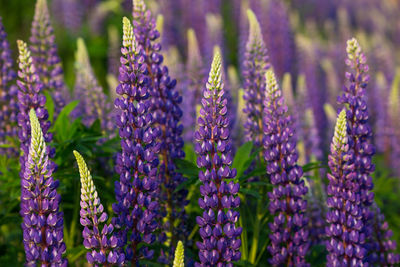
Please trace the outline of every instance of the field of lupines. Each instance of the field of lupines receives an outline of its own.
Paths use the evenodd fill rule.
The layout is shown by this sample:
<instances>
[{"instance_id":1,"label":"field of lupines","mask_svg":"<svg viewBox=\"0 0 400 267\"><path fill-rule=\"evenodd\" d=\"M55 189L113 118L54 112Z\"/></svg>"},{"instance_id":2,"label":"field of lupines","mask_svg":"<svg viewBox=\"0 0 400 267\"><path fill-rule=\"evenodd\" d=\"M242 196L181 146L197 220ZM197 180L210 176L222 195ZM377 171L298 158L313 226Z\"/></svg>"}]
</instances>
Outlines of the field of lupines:
<instances>
[{"instance_id":1,"label":"field of lupines","mask_svg":"<svg viewBox=\"0 0 400 267\"><path fill-rule=\"evenodd\" d=\"M0 0L0 266L338 266L400 266L400 167L400 66L400 2L393 0L348 0L326 1L300 0L51 0Z\"/></svg>"}]
</instances>

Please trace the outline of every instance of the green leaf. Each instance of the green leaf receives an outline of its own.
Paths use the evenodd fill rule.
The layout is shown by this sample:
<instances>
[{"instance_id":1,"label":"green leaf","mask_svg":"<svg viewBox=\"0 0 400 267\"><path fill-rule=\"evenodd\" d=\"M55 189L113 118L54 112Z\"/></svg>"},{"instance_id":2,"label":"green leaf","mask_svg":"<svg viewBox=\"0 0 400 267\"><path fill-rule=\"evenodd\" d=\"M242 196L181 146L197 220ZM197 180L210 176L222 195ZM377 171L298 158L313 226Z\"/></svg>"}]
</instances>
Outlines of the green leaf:
<instances>
[{"instance_id":1,"label":"green leaf","mask_svg":"<svg viewBox=\"0 0 400 267\"><path fill-rule=\"evenodd\" d=\"M304 165L302 167L304 173L308 172L312 170L321 169L326 167L319 161L315 161L317 162L311 162Z\"/></svg>"},{"instance_id":2,"label":"green leaf","mask_svg":"<svg viewBox=\"0 0 400 267\"><path fill-rule=\"evenodd\" d=\"M251 163L251 161L247 160L250 158L252 149L253 149L253 143L250 141L243 144L243 145L239 147L236 153L233 161L232 168L235 168L237 171L237 177L241 177L246 169L248 168Z\"/></svg>"},{"instance_id":3,"label":"green leaf","mask_svg":"<svg viewBox=\"0 0 400 267\"><path fill-rule=\"evenodd\" d=\"M254 197L258 199L262 198L261 197L260 193L258 191L246 188L240 188L240 192L246 195L249 195Z\"/></svg>"},{"instance_id":4,"label":"green leaf","mask_svg":"<svg viewBox=\"0 0 400 267\"><path fill-rule=\"evenodd\" d=\"M78 125L74 124L74 122L71 123L71 119L69 116L70 114L78 104L80 102L77 100L75 100L66 105L61 111L58 116L57 119L54 124L54 131L56 135L58 138L58 140L64 142L70 139L74 134L76 130ZM70 128L72 124L74 127Z\"/></svg>"},{"instance_id":5,"label":"green leaf","mask_svg":"<svg viewBox=\"0 0 400 267\"><path fill-rule=\"evenodd\" d=\"M46 102L45 106L48 112L49 116L49 120L52 124L53 123L54 115L54 111L55 107L54 102L52 97L48 91L44 91L44 95L46 96Z\"/></svg>"}]
</instances>

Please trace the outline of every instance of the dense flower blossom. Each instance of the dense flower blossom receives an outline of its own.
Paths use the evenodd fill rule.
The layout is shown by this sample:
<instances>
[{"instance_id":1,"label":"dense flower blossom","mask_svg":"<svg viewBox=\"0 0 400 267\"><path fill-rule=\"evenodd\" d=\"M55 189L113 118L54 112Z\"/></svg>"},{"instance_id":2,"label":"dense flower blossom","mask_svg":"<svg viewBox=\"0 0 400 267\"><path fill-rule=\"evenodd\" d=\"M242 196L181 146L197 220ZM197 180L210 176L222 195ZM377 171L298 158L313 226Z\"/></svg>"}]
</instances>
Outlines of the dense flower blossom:
<instances>
[{"instance_id":1,"label":"dense flower blossom","mask_svg":"<svg viewBox=\"0 0 400 267\"><path fill-rule=\"evenodd\" d=\"M82 233L84 240L83 245L91 251L86 254L87 259L90 264L100 264L103 266L109 266L112 264L122 265L124 261L125 257L122 250L118 247L118 239L113 232L114 228L113 224L106 224L108 217L101 202L89 170L83 158L77 151L73 151L77 161L80 175L81 187L81 195L80 204L81 208L80 213L80 221L84 229ZM103 224L103 228L99 227Z\"/></svg>"},{"instance_id":2,"label":"dense flower blossom","mask_svg":"<svg viewBox=\"0 0 400 267\"><path fill-rule=\"evenodd\" d=\"M19 69L18 73L19 79L17 82L19 88L18 95L18 107L19 109L17 117L18 125L20 128L18 132L22 154L20 158L21 170L21 178L23 175L24 167L29 153L30 135L29 113L30 109L34 108L41 124L41 128L44 136L45 142L52 142L52 134L48 132L51 123L48 120L48 112L45 108L46 98L43 96L42 91L44 87L36 73L36 69L32 59L31 54L25 42L19 40L17 41L19 52ZM46 153L48 154L50 158L54 156L55 152L54 148L47 147ZM49 166L48 168L53 170L56 166L53 162L49 162Z\"/></svg>"},{"instance_id":3,"label":"dense flower blossom","mask_svg":"<svg viewBox=\"0 0 400 267\"><path fill-rule=\"evenodd\" d=\"M197 162L198 167L206 169L199 172L199 179L203 183L200 187L200 192L202 196L198 201L200 208L204 210L202 216L196 217L196 222L200 227L199 232L203 242L196 242L199 249L200 263L195 264L198 266L233 266L233 262L239 260L241 256L239 250L241 243L239 237L242 231L241 227L236 227L235 224L239 218L239 212L235 210L240 204L240 198L236 196L239 190L239 184L232 181L228 183L225 179L231 179L236 177L236 170L230 168L232 161L231 149L232 145L230 138L229 127L229 118L227 115L227 101L224 89L221 75L222 69L221 55L217 52L214 57L206 87L204 91L202 101L202 106L198 120L198 124L199 128L195 134L196 143L195 150L198 155Z\"/></svg>"},{"instance_id":4,"label":"dense flower blossom","mask_svg":"<svg viewBox=\"0 0 400 267\"><path fill-rule=\"evenodd\" d=\"M16 99L18 88L14 84L17 75L13 69L13 61L10 46L7 40L7 35L3 26L1 16L0 18L0 87L0 144L4 144L7 143L7 137L15 137L18 130L16 126L18 105L17 104ZM8 149L0 148L0 154L10 153L15 155L18 151L14 148Z\"/></svg>"},{"instance_id":5,"label":"dense flower blossom","mask_svg":"<svg viewBox=\"0 0 400 267\"><path fill-rule=\"evenodd\" d=\"M158 226L156 218L159 205L155 198L155 193L158 187L157 173L159 146L155 141L160 133L152 127L153 117L149 110L150 105L149 94L150 79L145 61L143 48L139 45L134 36L133 28L126 16L123 20L123 44L121 50L122 55L120 59L121 65L119 72L119 84L116 89L118 97L115 101L115 108L120 111L116 118L116 124L119 129L119 134L121 138L122 153L118 154L116 162L116 170L121 179L115 183L115 192L117 203L113 204L113 211L118 216L113 218L112 222L117 231L122 244L127 244L125 258L132 262L132 266L136 266L141 258L153 258L154 251L149 249L145 244L152 244L155 240L154 232Z\"/></svg>"},{"instance_id":6,"label":"dense flower blossom","mask_svg":"<svg viewBox=\"0 0 400 267\"><path fill-rule=\"evenodd\" d=\"M270 176L270 181L273 186L273 191L267 194L270 200L269 205L270 212L274 215L273 222L269 224L271 231L270 237L271 243L268 248L272 256L270 263L275 266L287 265L288 266L308 266L305 261L305 256L309 247L308 238L308 231L306 227L308 221L304 214L307 208L307 201L303 198L307 193L307 189L302 178L302 171L301 167L297 165L298 156L296 150L296 142L292 119L287 113L288 109L284 102L280 88L278 87L275 75L271 69L266 72L266 86L264 116L263 126L264 132L264 157L267 168L267 172Z\"/></svg>"},{"instance_id":7,"label":"dense flower blossom","mask_svg":"<svg viewBox=\"0 0 400 267\"><path fill-rule=\"evenodd\" d=\"M56 192L59 182L53 178L53 169L46 147L45 139L40 127L40 123L33 108L29 113L31 129L31 136L29 152L25 167L22 165L23 176L21 180L21 208L20 213L23 218L21 226L23 231L23 239L26 257L26 266L36 266L37 263L43 266L67 266L68 262L61 257L66 252L66 247L63 241L63 213L59 211L59 205L62 197Z\"/></svg>"},{"instance_id":8,"label":"dense flower blossom","mask_svg":"<svg viewBox=\"0 0 400 267\"><path fill-rule=\"evenodd\" d=\"M247 12L250 26L249 37L246 47L243 75L244 79L244 98L246 102L246 105L243 111L247 116L244 126L245 130L245 141L253 141L255 146L260 146L262 143L263 134L262 133L263 105L265 86L265 72L269 67L267 51L261 32L260 26L254 14L250 9Z\"/></svg>"},{"instance_id":9,"label":"dense flower blossom","mask_svg":"<svg viewBox=\"0 0 400 267\"><path fill-rule=\"evenodd\" d=\"M98 118L100 121L102 130L106 133L109 133L115 128L110 117L111 107L110 101L103 91L96 78L93 71L85 44L83 39L79 38L77 42L76 62L75 63L76 79L74 92L75 98L80 100L78 105L71 115L74 117L82 116L82 123L88 127L92 125Z\"/></svg>"},{"instance_id":10,"label":"dense flower blossom","mask_svg":"<svg viewBox=\"0 0 400 267\"><path fill-rule=\"evenodd\" d=\"M183 239L187 231L184 223L187 217L184 208L188 203L186 199L187 191L188 190L184 189L174 192L178 185L186 179L181 174L177 172L174 160L184 158L182 133L183 131L183 126L180 122L183 114L180 106L182 101L182 97L176 89L176 80L171 78L167 67L163 63L163 57L161 54L161 45L158 39L160 35L156 27L155 21L142 0L133 0L133 25L135 35L139 45L143 47L145 64L149 75L150 111L153 117L152 126L155 127L160 134L156 140L160 146L160 163L159 170L160 194L158 194L159 202L162 203L161 215L166 217L167 221L162 226L164 231L161 234L159 241L162 242L166 239L165 232L172 234L171 239L172 247L176 246L178 236ZM163 256L159 260L164 261Z\"/></svg>"},{"instance_id":11,"label":"dense flower blossom","mask_svg":"<svg viewBox=\"0 0 400 267\"><path fill-rule=\"evenodd\" d=\"M50 91L55 103L55 111L57 115L65 104L65 102L68 98L68 90L64 82L64 78L61 59L58 55L57 46L55 43L55 37L53 28L50 23L50 18L46 0L37 0L35 11L34 19L32 23L30 42L31 42L30 49L31 49L33 61L40 79L44 85L44 89Z\"/></svg>"},{"instance_id":12,"label":"dense flower blossom","mask_svg":"<svg viewBox=\"0 0 400 267\"><path fill-rule=\"evenodd\" d=\"M327 260L327 266L363 266L366 253L364 246L366 239L365 233L362 232L364 224L362 217L363 206L360 200L361 191L358 185L358 178L355 171L354 158L354 151L349 145L349 137L347 131L346 109L342 109L338 117L333 138L331 145L331 151L329 157L329 166L331 171L328 175L329 184L327 188L327 195L328 193L327 204L329 210L326 215L328 224L325 231L328 238L326 245L328 251Z\"/></svg>"},{"instance_id":13,"label":"dense flower blossom","mask_svg":"<svg viewBox=\"0 0 400 267\"><path fill-rule=\"evenodd\" d=\"M202 96L204 83L206 82L206 76L204 64L198 44L196 34L193 29L189 29L187 33L188 45L188 55L186 63L186 69L185 90L182 92L184 101L183 102L183 107L182 107L184 111L182 120L184 127L184 140L188 142L194 141L193 140L195 129L197 113L196 109L196 105L200 104L201 98Z\"/></svg>"},{"instance_id":14,"label":"dense flower blossom","mask_svg":"<svg viewBox=\"0 0 400 267\"><path fill-rule=\"evenodd\" d=\"M349 145L354 154L354 170L360 190L361 218L364 226L359 232L367 238L364 248L370 257L365 257L363 261L367 261L374 263L383 259L388 259L388 257L376 256L372 249L372 245L375 241L381 244L382 240L374 240L373 233L374 230L371 221L375 215L371 207L374 203L373 184L371 175L375 168L372 162L372 156L375 152L372 142L372 132L368 120L369 116L366 102L365 89L369 81L368 66L366 63L366 58L359 45L356 39L353 38L347 41L347 58L346 63L352 71L345 74L349 82L348 86L344 87L344 92L338 99L339 103L348 105L347 115L348 121L348 129ZM383 236L378 234L375 238ZM390 264L390 261L383 264ZM389 253L389 250L383 253Z\"/></svg>"},{"instance_id":15,"label":"dense flower blossom","mask_svg":"<svg viewBox=\"0 0 400 267\"><path fill-rule=\"evenodd\" d=\"M184 267L184 247L182 241L178 241L177 246L175 251L175 255L173 263L173 267Z\"/></svg>"}]
</instances>

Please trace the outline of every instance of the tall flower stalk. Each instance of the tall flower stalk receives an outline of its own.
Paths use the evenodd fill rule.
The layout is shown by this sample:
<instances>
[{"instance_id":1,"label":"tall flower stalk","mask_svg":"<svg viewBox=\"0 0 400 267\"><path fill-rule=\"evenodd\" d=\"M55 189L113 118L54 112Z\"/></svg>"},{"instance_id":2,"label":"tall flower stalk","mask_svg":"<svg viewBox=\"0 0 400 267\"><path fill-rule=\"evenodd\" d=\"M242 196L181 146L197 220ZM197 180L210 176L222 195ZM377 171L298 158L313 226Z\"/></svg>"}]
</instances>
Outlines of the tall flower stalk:
<instances>
[{"instance_id":1,"label":"tall flower stalk","mask_svg":"<svg viewBox=\"0 0 400 267\"><path fill-rule=\"evenodd\" d=\"M284 102L281 89L279 88L273 71L269 69L266 73L266 86L264 116L263 126L264 132L264 158L267 168L267 173L270 177L270 181L273 186L272 192L268 192L269 202L269 210L274 217L273 222L269 224L271 242L268 248L272 256L270 263L274 266L309 266L304 259L309 247L307 223L308 221L304 214L307 208L307 202L304 198L308 191L302 179L302 169L297 164L298 155L296 149L296 140L294 131L292 118L287 113L288 109Z\"/></svg>"},{"instance_id":2,"label":"tall flower stalk","mask_svg":"<svg viewBox=\"0 0 400 267\"><path fill-rule=\"evenodd\" d=\"M80 221L84 229L82 233L84 240L84 244L85 248L90 250L85 256L90 264L101 264L102 266L121 265L124 263L125 255L118 246L119 241L113 232L114 231L114 227L112 223L106 224L108 217L101 202L89 170L83 158L77 151L73 151L76 158L80 174L81 188L81 195L80 204L81 208L80 213Z\"/></svg>"},{"instance_id":3,"label":"tall flower stalk","mask_svg":"<svg viewBox=\"0 0 400 267\"><path fill-rule=\"evenodd\" d=\"M369 68L366 62L366 58L357 40L353 38L347 41L347 58L346 63L352 71L345 73L348 80L348 86L344 87L344 92L338 99L338 103L348 105L347 115L348 121L348 127L349 145L354 154L354 169L359 189L360 187L361 219L364 225L360 230L360 234L365 236L366 240L364 247L366 254L370 257L364 257L363 262L375 263L383 265L390 264L390 258L388 254L391 250L391 247L385 247L381 244L385 241L380 238L385 235L377 234L373 236L374 230L372 220L375 216L379 216L379 214L374 214L372 207L374 203L373 183L371 175L375 167L372 161L372 157L375 152L372 142L372 132L368 121L369 117L368 112L365 89L369 80L368 72ZM381 251L375 251L373 248L375 243L380 244ZM375 228L381 229L380 224ZM374 211L379 213L379 210Z\"/></svg>"},{"instance_id":4,"label":"tall flower stalk","mask_svg":"<svg viewBox=\"0 0 400 267\"><path fill-rule=\"evenodd\" d=\"M25 169L25 163L28 157L29 151L31 131L29 120L29 113L32 108L36 111L36 114L40 122L44 137L45 142L52 142L52 134L48 132L51 123L48 120L48 112L45 107L46 99L42 92L44 86L36 72L36 69L32 59L31 54L25 42L19 40L17 41L19 52L19 68L18 75L19 79L17 82L19 88L18 95L18 107L19 109L17 117L18 125L20 128L18 132L22 154L20 158L21 170L21 178L23 177L23 173ZM54 148L46 147L47 151L46 152L50 158L54 156L55 152ZM49 167L54 171L55 166L54 162L49 162Z\"/></svg>"},{"instance_id":5,"label":"tall flower stalk","mask_svg":"<svg viewBox=\"0 0 400 267\"><path fill-rule=\"evenodd\" d=\"M45 90L50 92L55 103L55 111L57 115L64 106L66 101L69 97L69 92L64 82L64 78L61 59L58 55L54 32L53 28L50 22L50 17L47 5L47 0L37 0L36 5L34 19L32 23L30 42L31 42L30 48L32 52L33 61L40 79L43 82Z\"/></svg>"},{"instance_id":6,"label":"tall flower stalk","mask_svg":"<svg viewBox=\"0 0 400 267\"><path fill-rule=\"evenodd\" d=\"M329 166L331 171L328 175L329 184L327 188L327 205L329 209L326 216L328 225L325 232L328 239L326 244L328 252L327 259L327 266L363 266L366 255L365 245L366 237L362 230L365 226L362 216L363 207L360 201L361 191L358 185L358 178L355 169L355 164L354 150L350 147L346 115L346 111L344 108L340 113L338 117L333 138L331 145L331 151L329 157Z\"/></svg>"},{"instance_id":7,"label":"tall flower stalk","mask_svg":"<svg viewBox=\"0 0 400 267\"><path fill-rule=\"evenodd\" d=\"M170 241L170 247L175 248L178 238L183 240L188 232L184 223L187 218L184 207L189 203L186 199L187 189L182 189L175 193L176 187L186 179L177 171L174 160L184 158L183 147L184 143L182 138L183 126L181 123L182 113L180 106L182 101L182 97L176 89L176 80L170 77L167 66L163 65L163 57L161 54L161 45L159 39L160 35L156 28L156 24L150 13L142 0L133 0L133 19L134 33L139 45L142 46L144 53L144 65L146 66L149 78L149 86L150 100L151 104L149 108L154 118L152 127L155 127L160 134L157 139L160 146L160 154L159 179L161 192L158 197L162 206L161 215L167 219L162 227L164 231L160 236L160 243L165 240L165 231L171 236ZM171 252L171 260L173 256Z\"/></svg>"},{"instance_id":8,"label":"tall flower stalk","mask_svg":"<svg viewBox=\"0 0 400 267\"><path fill-rule=\"evenodd\" d=\"M239 188L239 184L232 181L228 182L227 180L235 178L236 174L236 169L231 169L232 159L231 150L232 146L229 130L229 118L227 114L227 99L225 93L221 75L222 69L222 62L221 55L217 52L214 56L207 84L203 94L202 106L198 120L199 129L195 133L196 144L195 149L197 156L197 166L204 169L199 172L199 178L202 183L200 187L200 192L202 196L198 201L200 208L204 210L202 216L196 217L196 222L200 227L199 232L203 242L197 242L200 261L196 266L233 266L233 262L238 261L242 255L239 250L241 243L239 237L242 231L240 227L235 226L240 216L239 212L235 210L240 204L240 199L237 195Z\"/></svg>"},{"instance_id":9,"label":"tall flower stalk","mask_svg":"<svg viewBox=\"0 0 400 267\"><path fill-rule=\"evenodd\" d=\"M262 144L263 132L262 128L263 112L263 106L265 87L265 73L269 68L267 50L262 35L260 26L255 15L251 10L247 10L250 27L248 42L247 42L245 55L243 75L244 79L244 98L246 102L246 105L243 111L247 116L244 126L245 130L245 141L253 141L255 146L259 146Z\"/></svg>"},{"instance_id":10,"label":"tall flower stalk","mask_svg":"<svg viewBox=\"0 0 400 267\"><path fill-rule=\"evenodd\" d=\"M47 150L44 136L34 109L31 109L29 114L31 129L31 136L29 152L25 167L22 165L23 176L21 180L21 214L23 218L22 226L23 234L23 239L26 257L26 266L35 266L39 264L42 266L67 266L68 262L61 257L66 252L66 247L63 241L63 213L59 211L59 205L62 197L56 192L59 182L53 178L53 169Z\"/></svg>"},{"instance_id":11,"label":"tall flower stalk","mask_svg":"<svg viewBox=\"0 0 400 267\"><path fill-rule=\"evenodd\" d=\"M118 97L115 101L115 108L119 110L116 121L121 139L122 152L117 155L116 170L121 177L115 184L115 192L117 203L113 204L113 210L116 215L111 222L117 230L120 239L123 245L127 245L125 252L126 260L131 262L134 267L144 258L149 259L153 257L154 251L149 249L145 244L152 244L155 240L154 232L158 226L156 219L159 208L155 195L158 189L157 173L159 146L156 142L159 132L152 127L153 117L149 110L151 104L149 100L150 79L145 61L143 47L139 45L134 36L133 28L128 18L124 17L123 22L123 39L121 51L122 55L120 59L121 65L119 69L119 84L116 90Z\"/></svg>"},{"instance_id":12,"label":"tall flower stalk","mask_svg":"<svg viewBox=\"0 0 400 267\"><path fill-rule=\"evenodd\" d=\"M0 91L0 144L7 144L7 137L13 137L17 136L17 112L18 106L16 101L18 89L14 84L17 75L13 69L13 63L11 50L4 27L2 23L2 18L0 17ZM18 151L14 148L0 148L0 154L16 155Z\"/></svg>"},{"instance_id":13,"label":"tall flower stalk","mask_svg":"<svg viewBox=\"0 0 400 267\"><path fill-rule=\"evenodd\" d=\"M76 79L74 92L75 98L80 100L79 104L72 113L73 118L74 117L82 116L82 123L88 127L90 126L98 119L100 120L101 128L104 134L109 133L114 129L110 114L111 110L111 105L107 96L103 91L103 89L99 84L96 78L90 62L89 56L83 39L79 38L77 41L77 51L75 55L76 60L75 65Z\"/></svg>"}]
</instances>

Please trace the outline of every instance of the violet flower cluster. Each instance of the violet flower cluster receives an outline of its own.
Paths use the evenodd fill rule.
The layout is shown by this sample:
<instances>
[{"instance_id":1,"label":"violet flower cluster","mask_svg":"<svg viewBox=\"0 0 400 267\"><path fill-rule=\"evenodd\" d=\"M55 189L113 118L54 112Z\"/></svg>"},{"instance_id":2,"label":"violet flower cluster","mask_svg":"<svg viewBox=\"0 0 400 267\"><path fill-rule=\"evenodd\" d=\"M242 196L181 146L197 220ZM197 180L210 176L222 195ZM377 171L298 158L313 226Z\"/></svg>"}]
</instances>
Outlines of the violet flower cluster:
<instances>
[{"instance_id":1,"label":"violet flower cluster","mask_svg":"<svg viewBox=\"0 0 400 267\"><path fill-rule=\"evenodd\" d=\"M117 203L113 204L113 210L116 215L112 222L123 245L127 244L125 256L127 261L131 261L132 266L136 266L141 258L151 259L155 253L143 244L152 244L155 240L154 232L158 226L156 219L158 213L159 205L155 198L159 184L157 178L158 154L161 147L155 142L159 134L157 129L152 127L153 117L149 110L151 104L149 100L151 82L145 62L143 47L139 45L134 36L133 28L128 18L123 18L123 45L121 49L122 55L120 59L121 65L119 72L119 84L116 90L118 97L115 101L115 108L120 111L116 118L116 124L119 129L119 134L121 138L122 153L118 154L116 162L116 171L120 176L120 180L115 183L115 192Z\"/></svg>"},{"instance_id":2,"label":"violet flower cluster","mask_svg":"<svg viewBox=\"0 0 400 267\"><path fill-rule=\"evenodd\" d=\"M69 262L61 257L66 252L66 247L63 241L63 213L59 211L59 205L62 197L56 192L59 182L53 178L53 173L54 169L48 155L44 136L40 127L40 123L33 108L29 113L31 129L31 135L29 153L25 166L22 165L23 176L21 178L21 208L20 213L23 218L21 226L23 231L23 240L26 257L26 266L35 266L39 264L42 266L67 266Z\"/></svg>"},{"instance_id":3,"label":"violet flower cluster","mask_svg":"<svg viewBox=\"0 0 400 267\"><path fill-rule=\"evenodd\" d=\"M268 248L272 256L270 263L274 266L308 266L305 260L309 245L308 238L308 230L306 226L308 221L304 214L307 208L307 202L304 198L308 190L302 179L302 171L301 167L297 165L298 156L296 150L296 143L294 130L292 126L292 117L286 114L288 109L284 102L281 90L278 86L274 73L271 69L266 72L266 89L263 127L264 131L264 157L267 168L267 173L270 177L270 181L273 186L272 192L268 193L269 201L269 210L274 217L273 222L269 224L271 231L270 237L271 243Z\"/></svg>"},{"instance_id":4,"label":"violet flower cluster","mask_svg":"<svg viewBox=\"0 0 400 267\"><path fill-rule=\"evenodd\" d=\"M83 245L84 243L85 248L90 250L86 255L88 262L96 266L102 266L121 265L124 263L125 257L123 250L119 248L119 241L113 232L114 228L113 224L107 224L108 215L104 210L104 208L100 201L98 194L89 170L82 156L77 151L73 151L77 161L80 173L81 189L81 199L80 204L81 208L80 213L80 221L84 229L82 233L84 240Z\"/></svg>"},{"instance_id":5,"label":"violet flower cluster","mask_svg":"<svg viewBox=\"0 0 400 267\"><path fill-rule=\"evenodd\" d=\"M30 137L31 133L29 121L29 111L33 108L36 112L36 114L40 122L44 137L45 142L52 142L52 134L48 132L51 125L48 119L48 112L45 107L46 99L42 92L44 86L36 72L36 69L32 59L31 54L25 42L19 40L17 41L19 52L19 69L18 73L19 79L17 82L19 88L18 95L18 105L19 111L17 116L17 120L19 128L18 135L20 142L20 146L22 153L20 158L21 170L21 177L23 177L23 172L25 168L25 163L27 159L29 152ZM47 147L47 151L46 152L51 159L54 156L55 152L54 148ZM53 162L49 162L49 168L54 170L56 166Z\"/></svg>"},{"instance_id":6,"label":"violet flower cluster","mask_svg":"<svg viewBox=\"0 0 400 267\"><path fill-rule=\"evenodd\" d=\"M348 131L350 148L354 151L354 168L358 181L358 185L361 191L360 196L360 200L362 207L361 213L364 226L361 232L366 236L367 240L364 247L368 256L366 260L373 264L377 263L385 265L392 263L385 261L388 259L395 259L388 256L383 256L391 253L391 246L381 246L382 250L377 256L373 248L373 244L377 242L380 244L384 241L379 238L385 235L378 234L373 236L374 229L371 220L376 216L380 216L379 214L375 214L371 208L374 203L373 184L371 175L375 168L372 162L372 157L375 152L372 142L372 131L368 121L369 116L366 101L365 89L369 80L369 76L367 73L369 69L366 63L366 58L359 45L356 39L347 40L347 57L346 64L351 68L352 72L347 72L346 76L349 81L349 85L344 88L344 92L338 99L339 104L348 104L347 116L349 123ZM377 230L382 228L378 225ZM374 211L379 213L379 210Z\"/></svg>"},{"instance_id":7,"label":"violet flower cluster","mask_svg":"<svg viewBox=\"0 0 400 267\"><path fill-rule=\"evenodd\" d=\"M65 105L69 97L69 92L64 82L64 78L61 59L58 55L53 27L51 26L49 13L47 5L47 0L37 0L35 11L34 19L32 23L30 40L31 44L30 47L32 54L33 61L36 67L37 74L44 85L44 90L51 92L51 94L55 104L55 114L58 114Z\"/></svg>"},{"instance_id":8,"label":"violet flower cluster","mask_svg":"<svg viewBox=\"0 0 400 267\"><path fill-rule=\"evenodd\" d=\"M257 147L262 145L263 133L262 125L263 115L263 106L265 86L265 73L269 68L267 51L261 31L260 26L254 13L249 9L247 12L250 26L249 37L246 48L243 73L244 83L244 95L243 97L246 102L246 105L243 111L246 115L246 120L244 124L245 132L245 141L253 141L255 146Z\"/></svg>"},{"instance_id":9,"label":"violet flower cluster","mask_svg":"<svg viewBox=\"0 0 400 267\"><path fill-rule=\"evenodd\" d=\"M186 64L186 77L185 84L186 88L183 92L183 98L186 100L182 102L182 107L184 111L182 120L184 127L184 140L187 142L192 142L194 138L195 127L196 123L197 111L197 104L201 101L203 90L204 85L206 81L206 75L203 61L196 36L196 35L193 29L189 29L187 34L188 40L188 56Z\"/></svg>"},{"instance_id":10,"label":"violet flower cluster","mask_svg":"<svg viewBox=\"0 0 400 267\"><path fill-rule=\"evenodd\" d=\"M235 225L239 218L239 212L235 210L240 204L240 199L237 195L239 188L239 184L234 181L227 182L226 180L235 178L236 174L236 169L231 169L232 159L231 151L232 145L229 130L229 118L227 115L227 101L221 75L222 68L221 55L217 52L214 57L210 72L208 81L201 100L202 106L198 120L199 129L196 131L195 136L196 141L195 150L198 156L197 161L197 167L204 169L199 172L199 178L202 183L200 187L200 192L202 196L198 201L200 208L204 210L202 216L196 217L196 222L200 227L199 231L202 241L196 243L199 250L200 263L196 263L196 266L233 266L233 262L239 260L241 256L239 249L241 244L239 237L242 231L241 227L236 227Z\"/></svg>"},{"instance_id":11,"label":"violet flower cluster","mask_svg":"<svg viewBox=\"0 0 400 267\"><path fill-rule=\"evenodd\" d=\"M361 198L361 192L354 162L355 158L354 150L350 147L346 115L346 111L344 108L340 113L338 117L333 138L331 145L331 151L329 157L329 165L331 172L327 175L329 182L327 189L328 196L327 201L328 211L326 217L328 224L326 228L325 233L328 238L326 245L328 251L327 260L327 266L364 266L367 253L365 248L366 236L363 230L365 226L363 218L363 205L360 200Z\"/></svg>"},{"instance_id":12,"label":"violet flower cluster","mask_svg":"<svg viewBox=\"0 0 400 267\"><path fill-rule=\"evenodd\" d=\"M176 80L169 76L168 68L163 63L163 57L161 54L161 45L158 39L160 35L156 28L155 21L142 0L133 0L133 23L134 33L139 45L143 48L144 54L145 65L148 71L149 81L150 104L149 111L153 115L152 127L156 128L160 134L156 141L160 146L160 161L158 177L160 185L160 192L157 197L161 207L161 216L168 218L162 227L163 231L160 236L159 242L163 242L167 239L165 233L172 235L171 240L171 248L175 247L178 239L183 239L189 230L185 228L184 222L187 218L184 208L189 202L186 200L187 190L183 189L175 193L175 190L179 184L185 181L185 178L177 171L174 160L184 158L183 147L184 143L182 138L183 126L180 122L183 114L180 106L182 102L182 97L176 89ZM169 263L162 255L158 260L165 263ZM171 262L173 254L171 250L170 257Z\"/></svg>"},{"instance_id":13,"label":"violet flower cluster","mask_svg":"<svg viewBox=\"0 0 400 267\"><path fill-rule=\"evenodd\" d=\"M103 91L97 80L93 71L85 44L82 38L77 39L77 51L75 56L76 58L75 66L76 78L74 93L74 97L80 100L78 105L70 115L75 118L81 116L82 116L82 123L88 127L89 127L98 119L100 120L101 128L105 136L106 133L110 134L114 128L114 124L110 115L111 110L112 108L108 98Z\"/></svg>"},{"instance_id":14,"label":"violet flower cluster","mask_svg":"<svg viewBox=\"0 0 400 267\"><path fill-rule=\"evenodd\" d=\"M16 101L18 89L14 84L17 75L13 69L13 61L10 47L4 27L2 23L2 19L0 16L0 88L0 144L8 144L7 137L15 137L18 131L16 123L18 106ZM15 148L0 148L0 154L14 155L18 154Z\"/></svg>"}]
</instances>

